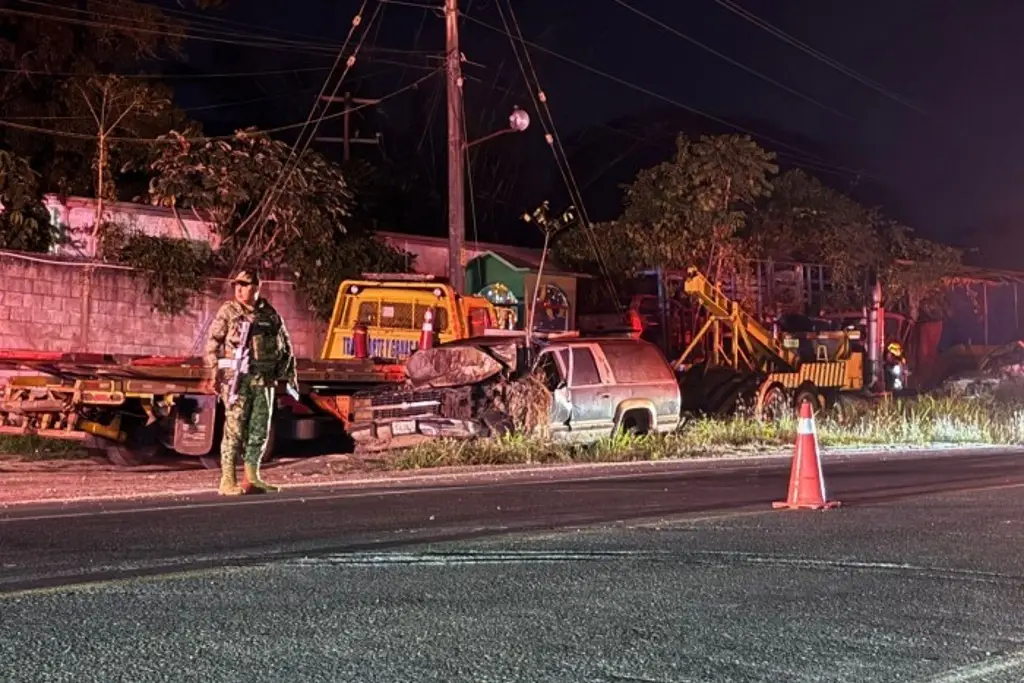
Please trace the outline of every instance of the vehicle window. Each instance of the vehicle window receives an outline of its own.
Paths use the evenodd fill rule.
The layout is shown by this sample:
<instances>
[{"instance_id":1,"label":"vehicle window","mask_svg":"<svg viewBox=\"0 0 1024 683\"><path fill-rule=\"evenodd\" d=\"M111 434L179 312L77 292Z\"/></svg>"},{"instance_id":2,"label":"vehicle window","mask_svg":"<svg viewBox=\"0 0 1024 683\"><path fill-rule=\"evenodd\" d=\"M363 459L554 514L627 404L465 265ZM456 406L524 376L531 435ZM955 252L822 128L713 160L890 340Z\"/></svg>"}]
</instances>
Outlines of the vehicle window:
<instances>
[{"instance_id":1,"label":"vehicle window","mask_svg":"<svg viewBox=\"0 0 1024 683\"><path fill-rule=\"evenodd\" d=\"M343 300L341 314L338 319L337 324L343 327L350 327L354 324L350 319L354 311L352 300L346 296Z\"/></svg>"},{"instance_id":2,"label":"vehicle window","mask_svg":"<svg viewBox=\"0 0 1024 683\"><path fill-rule=\"evenodd\" d=\"M572 378L571 382L572 386L587 386L601 384L601 378L593 354L590 349L584 348L572 348L573 355Z\"/></svg>"},{"instance_id":3,"label":"vehicle window","mask_svg":"<svg viewBox=\"0 0 1024 683\"><path fill-rule=\"evenodd\" d=\"M600 345L607 359L617 383L623 384L652 382L675 381L675 377L671 369L657 348L650 345L637 343L633 344L612 343Z\"/></svg>"},{"instance_id":4,"label":"vehicle window","mask_svg":"<svg viewBox=\"0 0 1024 683\"><path fill-rule=\"evenodd\" d=\"M413 307L411 303L390 301L385 300L381 302L380 309L380 326L384 328L395 329L403 329L410 330L418 327L413 318Z\"/></svg>"},{"instance_id":5,"label":"vehicle window","mask_svg":"<svg viewBox=\"0 0 1024 683\"><path fill-rule=\"evenodd\" d=\"M557 362L553 353L545 353L540 356L537 363L537 370L543 374L545 386L552 392L562 383L562 375Z\"/></svg>"},{"instance_id":6,"label":"vehicle window","mask_svg":"<svg viewBox=\"0 0 1024 683\"><path fill-rule=\"evenodd\" d=\"M421 303L415 304L414 322L415 320L414 328L418 330L421 329L425 313L428 308L432 310L433 314L433 328L436 333L444 333L448 332L449 326L449 321L447 309L442 306L431 306Z\"/></svg>"},{"instance_id":7,"label":"vehicle window","mask_svg":"<svg viewBox=\"0 0 1024 683\"><path fill-rule=\"evenodd\" d=\"M356 322L371 326L375 326L377 323L377 302L373 301L364 301L359 304L357 320Z\"/></svg>"}]
</instances>

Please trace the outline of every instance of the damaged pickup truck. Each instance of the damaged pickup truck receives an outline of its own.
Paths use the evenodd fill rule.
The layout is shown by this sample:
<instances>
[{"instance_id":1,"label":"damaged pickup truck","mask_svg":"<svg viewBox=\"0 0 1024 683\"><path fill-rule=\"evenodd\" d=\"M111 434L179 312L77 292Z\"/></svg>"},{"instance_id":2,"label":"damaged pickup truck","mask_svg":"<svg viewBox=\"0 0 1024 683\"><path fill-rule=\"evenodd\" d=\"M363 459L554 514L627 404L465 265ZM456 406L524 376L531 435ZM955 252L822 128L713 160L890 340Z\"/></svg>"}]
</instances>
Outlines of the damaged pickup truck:
<instances>
[{"instance_id":1,"label":"damaged pickup truck","mask_svg":"<svg viewBox=\"0 0 1024 683\"><path fill-rule=\"evenodd\" d=\"M513 433L585 443L613 435L621 430L638 434L674 431L681 421L681 397L678 379L655 345L630 337L557 337L528 345L522 337L497 336L464 340L415 352L408 361L405 385L373 388L354 395L348 431L360 452L377 451L408 447L436 438L467 439Z\"/></svg>"}]
</instances>

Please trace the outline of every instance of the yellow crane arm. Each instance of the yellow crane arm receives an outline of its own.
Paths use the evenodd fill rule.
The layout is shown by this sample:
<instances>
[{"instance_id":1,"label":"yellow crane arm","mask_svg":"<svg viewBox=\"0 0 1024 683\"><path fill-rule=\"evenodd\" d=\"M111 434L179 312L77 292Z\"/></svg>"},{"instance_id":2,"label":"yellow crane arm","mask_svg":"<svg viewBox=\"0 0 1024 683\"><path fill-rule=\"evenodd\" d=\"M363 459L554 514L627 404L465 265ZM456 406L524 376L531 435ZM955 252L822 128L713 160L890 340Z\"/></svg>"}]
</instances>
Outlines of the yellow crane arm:
<instances>
[{"instance_id":1,"label":"yellow crane arm","mask_svg":"<svg viewBox=\"0 0 1024 683\"><path fill-rule=\"evenodd\" d=\"M728 325L732 329L734 343L740 344L745 354L750 358L758 357L768 361L775 365L777 370L796 370L800 364L799 354L778 344L769 330L762 325L725 294L695 267L689 267L684 284L684 291L698 301L714 320Z\"/></svg>"}]
</instances>

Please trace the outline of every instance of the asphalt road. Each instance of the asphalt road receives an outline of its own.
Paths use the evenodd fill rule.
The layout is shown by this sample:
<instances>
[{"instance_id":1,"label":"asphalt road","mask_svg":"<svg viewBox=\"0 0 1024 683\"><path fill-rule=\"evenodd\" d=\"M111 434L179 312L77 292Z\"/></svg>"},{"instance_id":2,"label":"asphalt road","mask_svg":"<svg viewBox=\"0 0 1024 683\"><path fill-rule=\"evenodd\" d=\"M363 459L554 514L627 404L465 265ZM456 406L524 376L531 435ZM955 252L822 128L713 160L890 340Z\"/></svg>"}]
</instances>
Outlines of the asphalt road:
<instances>
[{"instance_id":1,"label":"asphalt road","mask_svg":"<svg viewBox=\"0 0 1024 683\"><path fill-rule=\"evenodd\" d=\"M1024 529L1024 459L1020 454L961 453L928 458L828 457L824 466L830 492L844 507L826 512L774 512L769 503L784 496L788 472L783 462L642 465L587 472L582 478L565 471L486 484L294 492L235 500L200 497L152 502L15 508L0 515L0 654L0 681L314 680L319 681L918 681L936 683L1024 681L1024 561L1020 558Z\"/></svg>"}]
</instances>

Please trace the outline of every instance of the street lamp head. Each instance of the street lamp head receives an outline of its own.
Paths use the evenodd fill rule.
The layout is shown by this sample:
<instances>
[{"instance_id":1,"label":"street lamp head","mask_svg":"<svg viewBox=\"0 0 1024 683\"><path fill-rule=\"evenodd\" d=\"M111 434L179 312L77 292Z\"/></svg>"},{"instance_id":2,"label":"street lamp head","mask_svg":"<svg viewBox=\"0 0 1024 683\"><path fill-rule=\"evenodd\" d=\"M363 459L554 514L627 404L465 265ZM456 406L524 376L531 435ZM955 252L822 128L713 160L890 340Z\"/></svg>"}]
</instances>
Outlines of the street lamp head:
<instances>
[{"instance_id":1,"label":"street lamp head","mask_svg":"<svg viewBox=\"0 0 1024 683\"><path fill-rule=\"evenodd\" d=\"M526 130L530 123L530 118L527 112L516 107L509 118L509 124L511 129L517 132L522 132Z\"/></svg>"}]
</instances>

